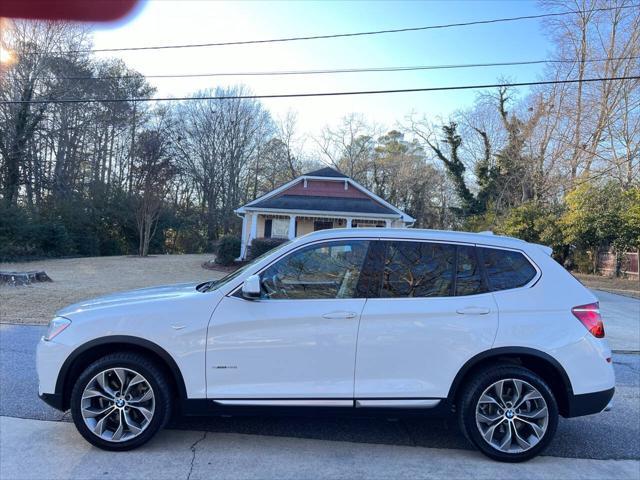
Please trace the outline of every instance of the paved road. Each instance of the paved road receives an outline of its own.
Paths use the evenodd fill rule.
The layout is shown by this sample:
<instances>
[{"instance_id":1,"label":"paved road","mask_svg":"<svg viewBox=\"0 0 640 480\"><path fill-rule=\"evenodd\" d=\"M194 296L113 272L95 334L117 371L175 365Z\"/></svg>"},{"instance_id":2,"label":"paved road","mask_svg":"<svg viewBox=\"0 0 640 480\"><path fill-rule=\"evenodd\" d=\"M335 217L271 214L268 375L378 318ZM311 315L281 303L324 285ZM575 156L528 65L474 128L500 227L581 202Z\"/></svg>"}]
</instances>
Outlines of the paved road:
<instances>
[{"instance_id":1,"label":"paved road","mask_svg":"<svg viewBox=\"0 0 640 480\"><path fill-rule=\"evenodd\" d=\"M195 418L177 419L171 427L175 430L194 430L230 434L244 434L374 444L455 449L470 449L453 421L415 419L407 420L356 418L236 417L232 418ZM617 390L614 411L594 416L571 419L561 419L557 435L545 454L561 457L597 459L640 459L640 354L614 354L614 362L617 378ZM37 382L35 370L34 348L45 327L8 325L0 325L0 416L47 420L68 420L68 417L48 407L37 398Z\"/></svg>"},{"instance_id":2,"label":"paved road","mask_svg":"<svg viewBox=\"0 0 640 480\"><path fill-rule=\"evenodd\" d=\"M605 326L605 332L611 348L616 351L627 351L640 352L640 300L633 298L601 291L593 290L594 294L598 297Z\"/></svg>"}]
</instances>

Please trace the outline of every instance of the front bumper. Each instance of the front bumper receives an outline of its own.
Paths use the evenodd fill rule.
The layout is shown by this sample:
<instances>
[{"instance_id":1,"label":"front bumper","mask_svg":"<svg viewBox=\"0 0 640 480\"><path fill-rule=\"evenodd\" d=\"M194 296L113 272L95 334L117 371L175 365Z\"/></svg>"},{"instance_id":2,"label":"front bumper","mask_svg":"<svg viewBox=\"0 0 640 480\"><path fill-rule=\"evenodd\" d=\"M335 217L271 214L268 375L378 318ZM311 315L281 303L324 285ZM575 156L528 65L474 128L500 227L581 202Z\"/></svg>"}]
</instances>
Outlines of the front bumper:
<instances>
[{"instance_id":1,"label":"front bumper","mask_svg":"<svg viewBox=\"0 0 640 480\"><path fill-rule=\"evenodd\" d=\"M615 387L607 390L585 394L571 395L568 400L568 405L567 418L588 415L610 410L612 405L611 401L615 392Z\"/></svg>"},{"instance_id":2,"label":"front bumper","mask_svg":"<svg viewBox=\"0 0 640 480\"><path fill-rule=\"evenodd\" d=\"M54 341L45 341L41 339L38 344L36 350L36 369L38 377L38 392L41 399L51 406L60 410L62 409L62 390L58 384L60 372L65 361L68 357L72 348L66 345Z\"/></svg>"}]
</instances>

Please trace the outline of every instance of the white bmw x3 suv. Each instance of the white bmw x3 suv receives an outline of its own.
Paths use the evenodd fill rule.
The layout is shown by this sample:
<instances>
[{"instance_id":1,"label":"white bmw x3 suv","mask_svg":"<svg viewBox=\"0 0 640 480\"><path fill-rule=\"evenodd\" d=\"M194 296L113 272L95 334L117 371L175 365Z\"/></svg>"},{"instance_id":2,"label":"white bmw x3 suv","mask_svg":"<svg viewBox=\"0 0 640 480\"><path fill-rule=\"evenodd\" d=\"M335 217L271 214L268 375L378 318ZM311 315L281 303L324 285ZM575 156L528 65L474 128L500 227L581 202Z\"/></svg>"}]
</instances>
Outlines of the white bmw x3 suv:
<instances>
[{"instance_id":1,"label":"white bmw x3 suv","mask_svg":"<svg viewBox=\"0 0 640 480\"><path fill-rule=\"evenodd\" d=\"M141 446L165 425L173 412L184 415L237 414L260 411L314 412L323 411L394 416L403 414L456 415L466 438L491 459L522 462L541 452L553 438L560 415L570 417L599 413L608 407L614 393L614 372L596 297L550 257L551 249L512 238L482 234L406 229L333 229L316 232L287 243L218 281L157 287L110 295L72 305L58 312L36 350L40 398L61 411L69 409L80 434L91 443L107 450L125 450Z\"/></svg>"}]
</instances>

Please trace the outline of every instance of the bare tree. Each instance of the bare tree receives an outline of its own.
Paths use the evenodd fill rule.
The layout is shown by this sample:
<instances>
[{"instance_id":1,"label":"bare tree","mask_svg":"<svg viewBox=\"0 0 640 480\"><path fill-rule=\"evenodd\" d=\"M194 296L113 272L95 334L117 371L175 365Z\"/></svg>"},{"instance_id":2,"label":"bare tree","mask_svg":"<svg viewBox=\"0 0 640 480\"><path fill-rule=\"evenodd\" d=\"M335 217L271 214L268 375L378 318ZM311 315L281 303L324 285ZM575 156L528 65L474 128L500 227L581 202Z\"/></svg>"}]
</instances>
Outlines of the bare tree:
<instances>
[{"instance_id":1,"label":"bare tree","mask_svg":"<svg viewBox=\"0 0 640 480\"><path fill-rule=\"evenodd\" d=\"M31 101L61 95L67 90L56 80L59 64L56 60L57 53L67 50L76 50L81 47L86 47L88 42L87 30L67 23L46 21L16 21L9 23L5 21L0 37L0 47L11 52L16 59L14 64L4 68L0 77L0 99L7 101L12 100ZM25 184L26 169L25 164L27 147L34 137L47 112L47 104L0 104L0 153L2 162L3 193L6 205L17 206L20 186ZM86 57L79 53L65 58L66 65L77 65L86 61Z\"/></svg>"},{"instance_id":2,"label":"bare tree","mask_svg":"<svg viewBox=\"0 0 640 480\"><path fill-rule=\"evenodd\" d=\"M367 160L371 157L376 138L381 132L379 126L368 124L361 115L349 114L343 118L338 126L334 128L328 126L324 128L319 137L315 139L321 155L328 163L344 173L367 186L369 186L371 179L367 177L367 170L366 166Z\"/></svg>"},{"instance_id":3,"label":"bare tree","mask_svg":"<svg viewBox=\"0 0 640 480\"><path fill-rule=\"evenodd\" d=\"M180 163L196 187L206 219L208 238L213 241L221 233L226 233L238 229L238 222L233 212L243 201L248 190L245 182L252 178L250 171L267 138L273 133L273 123L269 114L257 100L213 100L188 102L180 107L177 112L181 120L174 134ZM201 96L213 93L217 96L237 96L246 93L245 87L234 87L229 89L218 89L214 92L200 92L196 95Z\"/></svg>"},{"instance_id":4,"label":"bare tree","mask_svg":"<svg viewBox=\"0 0 640 480\"><path fill-rule=\"evenodd\" d=\"M169 154L169 142L167 134L166 113L161 111L156 114L159 118L158 123L151 128L142 132L137 140L135 148L132 179L137 193L137 205L135 216L139 240L138 254L143 257L148 255L150 242L155 233L161 208L166 197L172 180L176 173L176 168Z\"/></svg>"}]
</instances>

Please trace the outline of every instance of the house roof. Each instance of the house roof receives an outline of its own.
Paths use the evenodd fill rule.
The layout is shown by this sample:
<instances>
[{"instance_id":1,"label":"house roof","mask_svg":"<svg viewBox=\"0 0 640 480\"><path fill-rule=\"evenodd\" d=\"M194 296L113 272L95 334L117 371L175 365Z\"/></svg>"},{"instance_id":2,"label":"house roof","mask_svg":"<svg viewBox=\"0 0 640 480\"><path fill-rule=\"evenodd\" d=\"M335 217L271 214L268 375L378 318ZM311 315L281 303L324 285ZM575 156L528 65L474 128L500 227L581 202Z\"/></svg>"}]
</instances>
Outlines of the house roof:
<instances>
[{"instance_id":1,"label":"house roof","mask_svg":"<svg viewBox=\"0 0 640 480\"><path fill-rule=\"evenodd\" d=\"M400 217L406 223L412 223L416 220L398 208L372 192L351 178L332 168L326 167L305 174L290 181L235 210L236 214L243 214L248 210L258 209L262 208L271 210L319 212L339 212L343 214L351 213L364 215ZM342 182L364 193L369 198L353 198L326 196L300 195L287 195L287 190L298 183L310 180L319 180L323 178L335 182Z\"/></svg>"},{"instance_id":2,"label":"house roof","mask_svg":"<svg viewBox=\"0 0 640 480\"><path fill-rule=\"evenodd\" d=\"M378 203L369 198L350 198L318 196L286 195L282 195L277 197L272 197L250 205L253 208L261 208L283 210L324 211L350 212L364 214L389 215L398 216L397 212Z\"/></svg>"},{"instance_id":3,"label":"house roof","mask_svg":"<svg viewBox=\"0 0 640 480\"><path fill-rule=\"evenodd\" d=\"M320 169L304 174L304 176L313 177L318 177L339 178L348 178L348 176L342 173L337 170L330 167L325 167Z\"/></svg>"}]
</instances>

